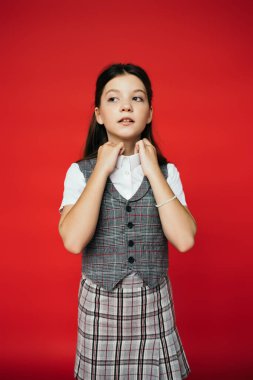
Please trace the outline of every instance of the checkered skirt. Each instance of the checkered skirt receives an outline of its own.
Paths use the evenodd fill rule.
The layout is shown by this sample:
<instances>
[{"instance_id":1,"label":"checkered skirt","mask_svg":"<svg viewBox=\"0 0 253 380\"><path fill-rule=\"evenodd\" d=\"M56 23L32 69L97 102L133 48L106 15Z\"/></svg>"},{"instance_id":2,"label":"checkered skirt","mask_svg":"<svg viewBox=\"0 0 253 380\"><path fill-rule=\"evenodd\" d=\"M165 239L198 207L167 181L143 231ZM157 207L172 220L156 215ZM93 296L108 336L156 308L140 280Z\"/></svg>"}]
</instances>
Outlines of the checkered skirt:
<instances>
[{"instance_id":1,"label":"checkered skirt","mask_svg":"<svg viewBox=\"0 0 253 380\"><path fill-rule=\"evenodd\" d=\"M164 276L161 281L155 288L151 288L144 283L137 273L126 277L110 292L94 283L83 273L80 282L78 297L78 321L77 344L74 371L74 377L79 380L100 379L140 380L165 379L177 380L186 378L190 371L184 350L176 327L171 287L168 275Z\"/></svg>"}]
</instances>

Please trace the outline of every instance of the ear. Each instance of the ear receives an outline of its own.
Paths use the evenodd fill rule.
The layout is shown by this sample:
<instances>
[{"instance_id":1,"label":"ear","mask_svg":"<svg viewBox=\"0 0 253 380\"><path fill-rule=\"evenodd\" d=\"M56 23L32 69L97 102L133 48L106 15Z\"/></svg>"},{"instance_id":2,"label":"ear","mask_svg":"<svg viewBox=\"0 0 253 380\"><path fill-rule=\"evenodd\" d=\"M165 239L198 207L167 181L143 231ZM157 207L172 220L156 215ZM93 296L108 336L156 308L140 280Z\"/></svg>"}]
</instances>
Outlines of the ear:
<instances>
[{"instance_id":1,"label":"ear","mask_svg":"<svg viewBox=\"0 0 253 380\"><path fill-rule=\"evenodd\" d=\"M98 107L95 107L94 111L95 113L96 119L99 124L103 124L102 116L101 118L100 112Z\"/></svg>"},{"instance_id":2,"label":"ear","mask_svg":"<svg viewBox=\"0 0 253 380\"><path fill-rule=\"evenodd\" d=\"M148 124L152 121L153 109L151 105L150 109L150 113L147 123Z\"/></svg>"}]
</instances>

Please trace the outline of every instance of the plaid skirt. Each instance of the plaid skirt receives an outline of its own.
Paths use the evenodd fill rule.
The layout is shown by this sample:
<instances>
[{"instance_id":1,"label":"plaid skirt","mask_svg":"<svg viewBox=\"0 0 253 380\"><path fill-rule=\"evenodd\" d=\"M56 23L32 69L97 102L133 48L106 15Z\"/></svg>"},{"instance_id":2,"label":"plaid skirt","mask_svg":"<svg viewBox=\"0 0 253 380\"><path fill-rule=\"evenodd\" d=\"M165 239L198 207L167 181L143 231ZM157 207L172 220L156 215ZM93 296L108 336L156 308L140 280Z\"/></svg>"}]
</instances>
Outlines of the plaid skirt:
<instances>
[{"instance_id":1,"label":"plaid skirt","mask_svg":"<svg viewBox=\"0 0 253 380\"><path fill-rule=\"evenodd\" d=\"M168 275L164 276L159 284L153 289L146 285L137 273L128 276L121 280L114 289L110 292L94 283L83 273L80 282L78 297L78 320L77 343L74 370L74 377L79 380L102 379L113 380L141 380L164 379L177 380L186 378L190 370L182 344L176 326L171 287Z\"/></svg>"}]
</instances>

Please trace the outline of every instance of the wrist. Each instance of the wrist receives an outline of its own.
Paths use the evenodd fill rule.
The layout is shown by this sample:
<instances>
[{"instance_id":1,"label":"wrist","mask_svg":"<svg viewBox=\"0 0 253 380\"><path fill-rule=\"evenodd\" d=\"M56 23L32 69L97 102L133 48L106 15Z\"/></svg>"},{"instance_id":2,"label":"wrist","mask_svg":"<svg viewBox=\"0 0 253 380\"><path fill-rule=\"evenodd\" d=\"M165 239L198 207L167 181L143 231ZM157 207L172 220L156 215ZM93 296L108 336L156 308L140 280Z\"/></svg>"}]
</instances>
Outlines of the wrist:
<instances>
[{"instance_id":1,"label":"wrist","mask_svg":"<svg viewBox=\"0 0 253 380\"><path fill-rule=\"evenodd\" d=\"M152 167L149 171L150 172L147 172L146 176L149 180L153 180L151 179L160 175L164 176L163 175L162 172L158 164L153 166Z\"/></svg>"},{"instance_id":2,"label":"wrist","mask_svg":"<svg viewBox=\"0 0 253 380\"><path fill-rule=\"evenodd\" d=\"M94 171L98 176L104 178L102 179L107 179L107 178L110 174L111 173L107 172L104 166L98 163L97 162L94 168L94 169L93 173Z\"/></svg>"}]
</instances>

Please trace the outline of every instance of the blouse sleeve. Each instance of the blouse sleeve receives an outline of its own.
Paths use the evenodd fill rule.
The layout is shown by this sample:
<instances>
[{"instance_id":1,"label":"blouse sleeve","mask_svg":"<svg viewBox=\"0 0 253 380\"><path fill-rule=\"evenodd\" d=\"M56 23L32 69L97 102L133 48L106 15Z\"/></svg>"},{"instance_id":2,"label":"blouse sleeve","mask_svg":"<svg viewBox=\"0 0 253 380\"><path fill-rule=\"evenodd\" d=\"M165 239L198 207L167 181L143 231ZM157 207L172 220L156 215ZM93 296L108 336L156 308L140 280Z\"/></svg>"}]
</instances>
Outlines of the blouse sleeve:
<instances>
[{"instance_id":1,"label":"blouse sleeve","mask_svg":"<svg viewBox=\"0 0 253 380\"><path fill-rule=\"evenodd\" d=\"M80 196L83 190L86 185L86 181L84 176L82 172L81 172L77 163L72 163L67 171L64 182L64 186L63 197L61 204L59 208L59 212L61 213L64 206L66 205L75 204L78 199Z\"/></svg>"},{"instance_id":2,"label":"blouse sleeve","mask_svg":"<svg viewBox=\"0 0 253 380\"><path fill-rule=\"evenodd\" d=\"M182 205L187 206L187 205L183 188L179 172L175 165L172 163L168 163L167 166L168 172L168 176L167 181L173 192L177 197L181 203Z\"/></svg>"}]
</instances>

